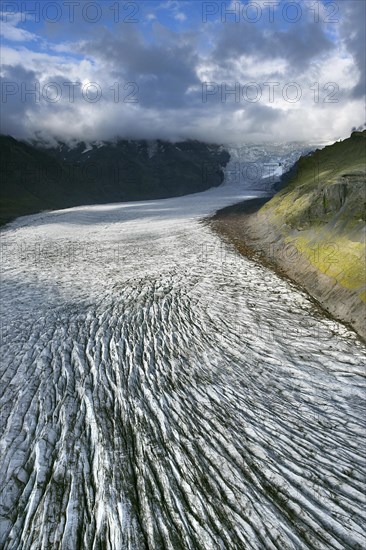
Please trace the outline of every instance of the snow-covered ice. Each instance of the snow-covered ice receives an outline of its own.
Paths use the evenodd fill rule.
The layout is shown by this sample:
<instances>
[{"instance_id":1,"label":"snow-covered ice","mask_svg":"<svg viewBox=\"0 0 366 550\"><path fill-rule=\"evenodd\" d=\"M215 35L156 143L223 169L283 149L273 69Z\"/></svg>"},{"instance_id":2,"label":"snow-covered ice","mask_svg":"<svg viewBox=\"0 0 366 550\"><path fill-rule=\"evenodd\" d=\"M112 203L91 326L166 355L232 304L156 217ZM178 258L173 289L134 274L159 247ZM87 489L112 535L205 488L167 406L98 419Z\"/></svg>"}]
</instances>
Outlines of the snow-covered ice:
<instances>
[{"instance_id":1,"label":"snow-covered ice","mask_svg":"<svg viewBox=\"0 0 366 550\"><path fill-rule=\"evenodd\" d=\"M342 325L321 316L304 293L268 270L240 256L216 236L200 219L221 207L260 194L242 181L228 179L223 186L200 194L166 200L82 207L30 216L15 221L2 232L1 480L1 546L6 549L203 549L361 549L366 545L362 526L365 498L365 383L364 346Z\"/></svg>"}]
</instances>

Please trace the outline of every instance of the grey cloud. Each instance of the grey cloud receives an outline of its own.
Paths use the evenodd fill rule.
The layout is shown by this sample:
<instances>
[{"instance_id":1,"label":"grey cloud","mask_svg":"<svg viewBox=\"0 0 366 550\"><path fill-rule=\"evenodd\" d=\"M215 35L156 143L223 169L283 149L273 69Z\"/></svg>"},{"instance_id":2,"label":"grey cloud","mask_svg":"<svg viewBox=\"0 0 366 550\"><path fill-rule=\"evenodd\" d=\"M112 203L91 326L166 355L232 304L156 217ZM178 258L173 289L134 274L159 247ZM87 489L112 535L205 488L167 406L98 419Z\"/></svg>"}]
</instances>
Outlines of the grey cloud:
<instances>
[{"instance_id":1,"label":"grey cloud","mask_svg":"<svg viewBox=\"0 0 366 550\"><path fill-rule=\"evenodd\" d=\"M348 0L344 5L343 12L344 16L341 20L341 34L344 40L348 50L353 56L356 64L360 72L360 79L355 85L353 91L353 96L357 98L365 96L366 92L366 80L365 76L366 72L366 42L365 38L366 28L366 0Z\"/></svg>"},{"instance_id":2,"label":"grey cloud","mask_svg":"<svg viewBox=\"0 0 366 550\"><path fill-rule=\"evenodd\" d=\"M230 59L244 55L254 55L259 61L265 59L282 58L289 62L290 66L296 71L303 70L310 64L313 59L331 51L336 46L327 38L323 24L308 21L302 21L284 30L278 29L274 22L270 28L265 28L245 22L241 23L228 22L223 24L213 57L223 64L227 63Z\"/></svg>"},{"instance_id":3,"label":"grey cloud","mask_svg":"<svg viewBox=\"0 0 366 550\"><path fill-rule=\"evenodd\" d=\"M146 43L137 29L130 27L121 35L112 33L103 28L92 41L83 43L78 47L78 52L101 61L110 68L111 75L118 80L136 82L139 87L139 100L144 107L160 107L171 108L187 106L190 101L186 94L188 87L201 84L194 70L199 59L195 46L193 33L190 40L172 33L168 34L160 25L156 25L156 31L158 42L153 44Z\"/></svg>"},{"instance_id":4,"label":"grey cloud","mask_svg":"<svg viewBox=\"0 0 366 550\"><path fill-rule=\"evenodd\" d=\"M37 79L37 75L34 71L28 70L20 65L12 66L3 64L2 69L4 74L0 78L0 82L2 94L2 104L1 109L2 115L0 118L0 133L7 134L25 139L28 135L27 122L27 113L31 107L37 109L38 106L35 104L31 106L29 101L22 101L21 92L21 88L22 84L26 85L28 90L32 89L32 85Z\"/></svg>"}]
</instances>

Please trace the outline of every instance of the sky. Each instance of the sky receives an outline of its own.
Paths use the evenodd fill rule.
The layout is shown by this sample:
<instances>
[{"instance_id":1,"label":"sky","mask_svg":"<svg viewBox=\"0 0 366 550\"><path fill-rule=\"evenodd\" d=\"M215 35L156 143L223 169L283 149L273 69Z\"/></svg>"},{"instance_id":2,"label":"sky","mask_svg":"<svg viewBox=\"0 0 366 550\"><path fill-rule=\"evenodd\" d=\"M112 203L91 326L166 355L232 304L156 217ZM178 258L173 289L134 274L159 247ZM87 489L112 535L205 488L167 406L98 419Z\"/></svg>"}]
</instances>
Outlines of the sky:
<instances>
[{"instance_id":1,"label":"sky","mask_svg":"<svg viewBox=\"0 0 366 550\"><path fill-rule=\"evenodd\" d=\"M365 56L366 0L296 0L243 0L239 1L157 0L140 1L100 0L11 1L0 0L1 22L1 133L22 139L38 139L54 144L55 140L74 141L104 141L116 138L181 140L190 139L219 143L252 142L331 141L349 136L351 129L365 125Z\"/></svg>"}]
</instances>

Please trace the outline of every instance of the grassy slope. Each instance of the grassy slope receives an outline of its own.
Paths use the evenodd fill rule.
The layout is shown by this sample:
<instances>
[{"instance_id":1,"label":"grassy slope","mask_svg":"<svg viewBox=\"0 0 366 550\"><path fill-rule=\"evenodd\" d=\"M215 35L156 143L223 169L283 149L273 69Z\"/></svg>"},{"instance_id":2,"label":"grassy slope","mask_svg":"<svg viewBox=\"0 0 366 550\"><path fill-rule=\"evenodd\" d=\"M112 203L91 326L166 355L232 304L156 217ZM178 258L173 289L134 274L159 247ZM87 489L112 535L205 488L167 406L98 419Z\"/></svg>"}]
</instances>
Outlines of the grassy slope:
<instances>
[{"instance_id":1,"label":"grassy slope","mask_svg":"<svg viewBox=\"0 0 366 550\"><path fill-rule=\"evenodd\" d=\"M291 243L302 254L321 272L331 277L344 288L356 291L360 299L366 303L366 259L365 255L366 201L366 131L353 133L350 138L317 151L312 156L300 158L297 171L287 186L267 203L260 211L275 226L287 243Z\"/></svg>"}]
</instances>

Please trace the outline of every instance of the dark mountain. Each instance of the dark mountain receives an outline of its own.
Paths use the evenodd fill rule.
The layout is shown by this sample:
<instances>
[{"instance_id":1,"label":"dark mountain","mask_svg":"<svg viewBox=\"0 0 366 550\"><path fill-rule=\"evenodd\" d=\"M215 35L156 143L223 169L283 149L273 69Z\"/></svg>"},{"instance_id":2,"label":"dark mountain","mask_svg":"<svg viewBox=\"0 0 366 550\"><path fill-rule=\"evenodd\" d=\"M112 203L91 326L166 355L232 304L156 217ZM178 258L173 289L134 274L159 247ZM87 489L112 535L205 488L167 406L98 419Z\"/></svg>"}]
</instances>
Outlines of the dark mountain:
<instances>
[{"instance_id":1,"label":"dark mountain","mask_svg":"<svg viewBox=\"0 0 366 550\"><path fill-rule=\"evenodd\" d=\"M86 204L106 203L165 198L199 192L221 184L223 180L223 168L230 158L228 153L220 146L191 141L172 143L158 140L153 142L120 140L113 143L79 143L72 148L61 142L57 147L47 148L39 144L30 144L19 141L8 136L0 136L0 172L2 184L0 194L1 201L0 222L5 223L15 217L48 209L57 209Z\"/></svg>"}]
</instances>

